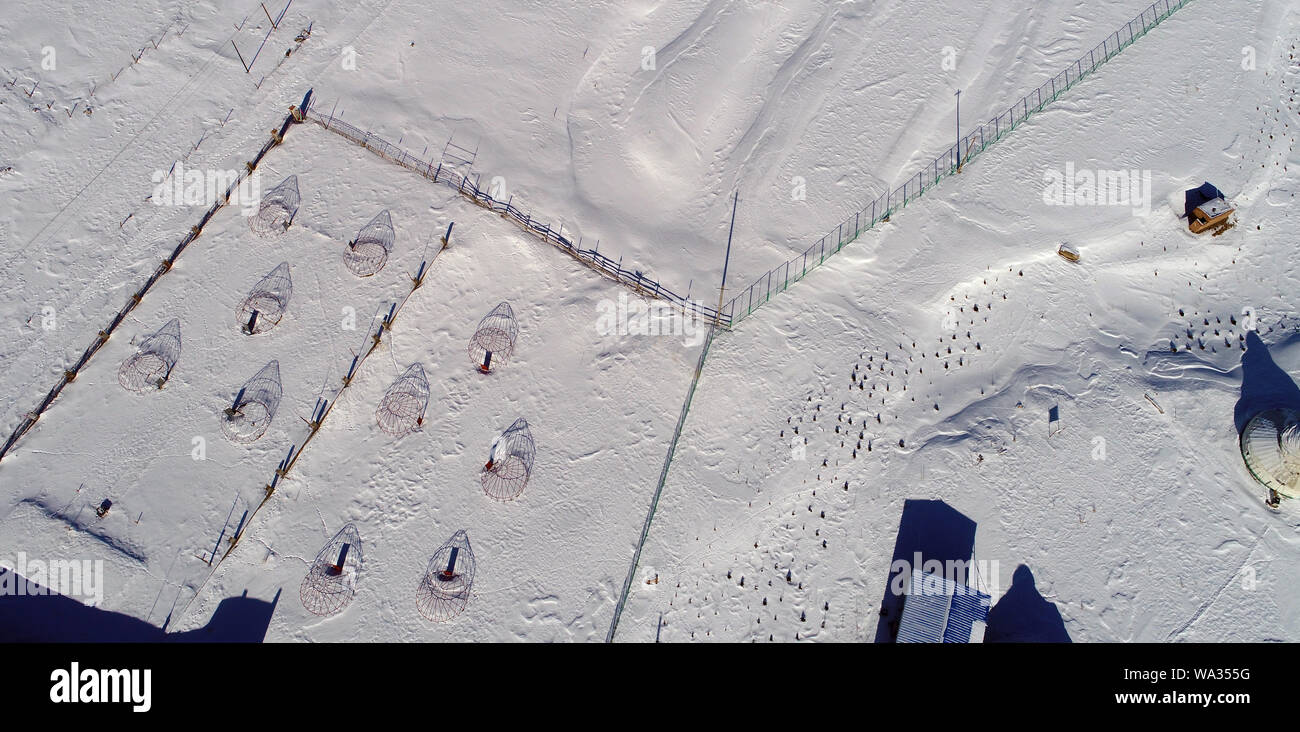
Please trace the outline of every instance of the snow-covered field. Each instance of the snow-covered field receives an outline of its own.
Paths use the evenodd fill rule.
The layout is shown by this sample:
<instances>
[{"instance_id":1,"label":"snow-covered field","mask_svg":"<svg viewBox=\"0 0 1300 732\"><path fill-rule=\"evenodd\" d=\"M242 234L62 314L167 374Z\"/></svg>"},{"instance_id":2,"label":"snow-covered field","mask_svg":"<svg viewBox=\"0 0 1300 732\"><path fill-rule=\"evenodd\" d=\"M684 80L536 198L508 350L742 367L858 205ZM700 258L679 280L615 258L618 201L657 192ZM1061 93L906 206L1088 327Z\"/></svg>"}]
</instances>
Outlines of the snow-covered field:
<instances>
[{"instance_id":1,"label":"snow-covered field","mask_svg":"<svg viewBox=\"0 0 1300 732\"><path fill-rule=\"evenodd\" d=\"M1268 511L1238 452L1236 414L1248 352L1300 377L1300 317L1287 295L1300 283L1294 257L1299 12L1286 0L1193 1L953 177L713 341L618 629L618 641L874 640L906 502L941 501L975 523L974 552L994 600L1039 596L1072 641L1250 641L1300 638L1297 507ZM0 466L0 556L105 560L103 607L176 632L203 627L225 597L277 598L267 640L604 640L700 353L699 337L610 332L603 317L627 290L458 195L312 124L295 125L258 168L263 188L297 174L303 205L284 237L258 239L237 207L224 208ZM527 210L683 294L716 303L734 189L741 195L726 288L732 293L794 254L951 145L958 88L964 130L996 115L1148 7L1142 0L1009 2L448 2L295 0L274 30L257 3L136 2L124 8L72 0L54 12L20 5L0 18L0 264L8 287L0 308L0 439L20 421L208 206L155 206L155 177L173 169L237 171L310 87L316 107L436 162L449 141L477 152L474 171ZM453 239L308 448L212 576L206 557L259 503L281 457L301 439L317 398L331 389L452 220ZM354 602L325 620L303 609L297 589L318 550L348 521L358 526L365 553ZM434 550L465 528L478 562L472 597L462 616L434 625L416 613L415 590ZM538 462L521 498L504 504L485 497L477 479L493 438L520 416L531 424ZM250 446L226 442L218 423L240 383L278 358L285 396L269 432ZM1147 173L1149 205L1054 205L1044 197L1052 171ZM121 361L169 318L180 318L184 355L161 393L134 395L116 384ZM378 429L374 410L390 383L413 361L423 364L432 392L423 429L396 439ZM285 320L266 335L242 335L234 312L250 286L282 260L290 263L295 290ZM485 377L465 352L480 317L507 300L520 321L516 358ZM381 208L391 211L397 243L383 272L360 280L343 267L344 245ZM1190 234L1180 218L1183 190L1210 179L1238 205L1238 225L1219 236ZM1054 254L1062 240L1081 251L1079 264Z\"/></svg>"}]
</instances>

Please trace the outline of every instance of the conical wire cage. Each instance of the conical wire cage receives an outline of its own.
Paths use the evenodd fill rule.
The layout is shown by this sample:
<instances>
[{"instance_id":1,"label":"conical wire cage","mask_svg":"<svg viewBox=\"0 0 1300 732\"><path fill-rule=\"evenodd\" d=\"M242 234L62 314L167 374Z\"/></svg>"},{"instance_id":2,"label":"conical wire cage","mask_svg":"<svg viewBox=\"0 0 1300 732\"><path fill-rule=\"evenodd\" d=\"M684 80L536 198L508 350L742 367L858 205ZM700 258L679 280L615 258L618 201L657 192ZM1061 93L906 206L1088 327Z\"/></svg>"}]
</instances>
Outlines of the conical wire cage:
<instances>
[{"instance_id":1,"label":"conical wire cage","mask_svg":"<svg viewBox=\"0 0 1300 732\"><path fill-rule=\"evenodd\" d=\"M291 175L262 195L256 213L249 218L250 229L260 237L269 238L283 234L291 224L297 213L301 201L296 175Z\"/></svg>"},{"instance_id":2,"label":"conical wire cage","mask_svg":"<svg viewBox=\"0 0 1300 732\"><path fill-rule=\"evenodd\" d=\"M476 563L466 531L460 530L438 549L429 561L416 593L416 606L421 615L434 622L444 622L460 614L467 606L475 577Z\"/></svg>"},{"instance_id":3,"label":"conical wire cage","mask_svg":"<svg viewBox=\"0 0 1300 732\"><path fill-rule=\"evenodd\" d=\"M358 530L353 523L348 523L319 551L300 586L300 600L307 610L318 616L330 616L343 610L354 598L363 560L362 545Z\"/></svg>"},{"instance_id":4,"label":"conical wire cage","mask_svg":"<svg viewBox=\"0 0 1300 732\"><path fill-rule=\"evenodd\" d=\"M164 325L156 332L142 340L138 346L136 353L124 360L118 372L119 383L128 390L142 393L161 389L178 361L181 353L181 337L179 320L174 318Z\"/></svg>"},{"instance_id":5,"label":"conical wire cage","mask_svg":"<svg viewBox=\"0 0 1300 732\"><path fill-rule=\"evenodd\" d=\"M495 366L506 364L513 354L518 333L518 327L513 311L507 302L501 302L481 320L468 346L469 357L482 372L487 373Z\"/></svg>"},{"instance_id":6,"label":"conical wire cage","mask_svg":"<svg viewBox=\"0 0 1300 732\"><path fill-rule=\"evenodd\" d=\"M244 384L237 394L231 406L224 410L221 422L222 432L232 443L250 443L260 438L271 424L281 399L282 393L278 361L272 360Z\"/></svg>"},{"instance_id":7,"label":"conical wire cage","mask_svg":"<svg viewBox=\"0 0 1300 732\"><path fill-rule=\"evenodd\" d=\"M402 436L413 431L422 424L430 393L430 388L423 369L419 362L410 366L390 387L376 410L376 418L380 427L387 433L394 436Z\"/></svg>"},{"instance_id":8,"label":"conical wire cage","mask_svg":"<svg viewBox=\"0 0 1300 732\"><path fill-rule=\"evenodd\" d=\"M356 238L348 244L344 254L344 262L347 269L357 276L364 277L376 274L383 268L395 242L395 234L388 209L383 210L361 229Z\"/></svg>"},{"instance_id":9,"label":"conical wire cage","mask_svg":"<svg viewBox=\"0 0 1300 732\"><path fill-rule=\"evenodd\" d=\"M481 472L480 479L484 491L489 497L502 501L512 500L522 493L531 475L535 457L535 445L526 419L519 418L493 443L488 460Z\"/></svg>"},{"instance_id":10,"label":"conical wire cage","mask_svg":"<svg viewBox=\"0 0 1300 732\"><path fill-rule=\"evenodd\" d=\"M260 280L255 285L241 304L237 312L238 323L244 332L251 335L268 331L279 323L287 309L293 290L288 262L282 262Z\"/></svg>"}]
</instances>

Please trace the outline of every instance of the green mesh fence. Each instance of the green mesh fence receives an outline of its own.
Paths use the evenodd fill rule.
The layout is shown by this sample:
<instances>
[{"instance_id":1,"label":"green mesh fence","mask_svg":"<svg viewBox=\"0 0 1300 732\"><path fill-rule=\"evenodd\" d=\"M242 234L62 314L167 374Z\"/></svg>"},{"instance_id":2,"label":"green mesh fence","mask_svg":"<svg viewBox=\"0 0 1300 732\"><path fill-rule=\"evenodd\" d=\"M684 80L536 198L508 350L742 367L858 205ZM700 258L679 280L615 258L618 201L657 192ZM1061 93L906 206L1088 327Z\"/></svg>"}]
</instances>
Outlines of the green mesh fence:
<instances>
[{"instance_id":1,"label":"green mesh fence","mask_svg":"<svg viewBox=\"0 0 1300 732\"><path fill-rule=\"evenodd\" d=\"M776 294L783 291L878 223L884 221L968 163L1116 55L1192 0L1158 0L1058 74L1000 114L961 138L946 151L920 170L902 185L872 201L798 256L762 275L723 307L720 320L733 327Z\"/></svg>"},{"instance_id":2,"label":"green mesh fence","mask_svg":"<svg viewBox=\"0 0 1300 732\"><path fill-rule=\"evenodd\" d=\"M605 642L612 642L638 566L641 552L646 540L675 452L710 347L716 331L715 327L710 327L705 340L681 411L678 419L644 525L637 544L632 562L619 599L616 604L613 618Z\"/></svg>"}]
</instances>

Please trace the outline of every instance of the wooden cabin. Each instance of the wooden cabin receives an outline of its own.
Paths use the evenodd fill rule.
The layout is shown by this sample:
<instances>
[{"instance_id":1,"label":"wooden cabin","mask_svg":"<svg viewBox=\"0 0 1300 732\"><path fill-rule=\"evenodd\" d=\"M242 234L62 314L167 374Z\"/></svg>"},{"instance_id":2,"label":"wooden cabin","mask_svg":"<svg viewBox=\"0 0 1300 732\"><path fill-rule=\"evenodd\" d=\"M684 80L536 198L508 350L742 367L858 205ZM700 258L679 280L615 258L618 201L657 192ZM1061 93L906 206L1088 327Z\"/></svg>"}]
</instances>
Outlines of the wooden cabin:
<instances>
[{"instance_id":1,"label":"wooden cabin","mask_svg":"<svg viewBox=\"0 0 1300 732\"><path fill-rule=\"evenodd\" d=\"M1205 202L1194 208L1189 218L1189 229L1194 233L1200 233L1207 229L1215 227L1226 222L1234 210L1227 200L1222 197Z\"/></svg>"},{"instance_id":2,"label":"wooden cabin","mask_svg":"<svg viewBox=\"0 0 1300 732\"><path fill-rule=\"evenodd\" d=\"M1189 228L1194 234L1226 224L1234 209L1220 190L1209 182L1204 182L1201 186L1185 191L1184 215L1187 219Z\"/></svg>"}]
</instances>

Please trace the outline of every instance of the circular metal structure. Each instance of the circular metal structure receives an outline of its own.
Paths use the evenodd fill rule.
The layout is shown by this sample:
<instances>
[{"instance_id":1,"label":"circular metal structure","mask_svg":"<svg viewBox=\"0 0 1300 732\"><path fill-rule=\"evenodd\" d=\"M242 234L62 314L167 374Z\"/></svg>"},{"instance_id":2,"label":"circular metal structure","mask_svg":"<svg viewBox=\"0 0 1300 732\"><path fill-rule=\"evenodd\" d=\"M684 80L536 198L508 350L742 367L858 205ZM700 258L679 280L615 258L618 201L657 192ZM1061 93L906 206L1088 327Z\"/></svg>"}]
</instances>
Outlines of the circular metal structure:
<instances>
[{"instance_id":1,"label":"circular metal structure","mask_svg":"<svg viewBox=\"0 0 1300 732\"><path fill-rule=\"evenodd\" d=\"M264 434L272 422L282 395L278 362L273 360L252 377L239 391L231 407L224 410L221 422L222 434L233 443L243 444L254 442Z\"/></svg>"},{"instance_id":2,"label":"circular metal structure","mask_svg":"<svg viewBox=\"0 0 1300 732\"><path fill-rule=\"evenodd\" d=\"M349 242L344 254L344 263L348 270L360 277L372 276L382 270L395 241L395 234L388 210L383 210L361 229L355 240Z\"/></svg>"},{"instance_id":3,"label":"circular metal structure","mask_svg":"<svg viewBox=\"0 0 1300 732\"><path fill-rule=\"evenodd\" d=\"M377 408L376 417L379 425L384 432L394 436L402 436L414 431L420 426L428 403L430 388L421 365L417 363L411 365L390 387Z\"/></svg>"},{"instance_id":4,"label":"circular metal structure","mask_svg":"<svg viewBox=\"0 0 1300 732\"><path fill-rule=\"evenodd\" d=\"M476 564L466 531L460 530L438 549L429 561L416 593L416 606L420 614L427 619L436 622L444 622L460 614L468 604L475 576Z\"/></svg>"},{"instance_id":5,"label":"circular metal structure","mask_svg":"<svg viewBox=\"0 0 1300 732\"><path fill-rule=\"evenodd\" d=\"M118 373L119 383L128 390L142 393L161 389L178 361L181 351L181 341L179 319L172 319L156 332L141 341L136 352L122 363Z\"/></svg>"},{"instance_id":6,"label":"circular metal structure","mask_svg":"<svg viewBox=\"0 0 1300 732\"><path fill-rule=\"evenodd\" d=\"M329 616L337 613L346 607L354 597L363 559L361 540L355 525L348 523L319 552L300 586L300 600L307 610L318 616Z\"/></svg>"},{"instance_id":7,"label":"circular metal structure","mask_svg":"<svg viewBox=\"0 0 1300 732\"><path fill-rule=\"evenodd\" d=\"M1293 499L1300 495L1300 413L1292 409L1270 409L1257 414L1248 421L1240 436L1240 450L1246 466L1256 480L1269 489L1284 497Z\"/></svg>"},{"instance_id":8,"label":"circular metal structure","mask_svg":"<svg viewBox=\"0 0 1300 732\"><path fill-rule=\"evenodd\" d=\"M493 365L505 365L513 354L518 331L517 321L508 302L501 302L481 320L468 346L468 354L475 365L482 373L489 373Z\"/></svg>"},{"instance_id":9,"label":"circular metal structure","mask_svg":"<svg viewBox=\"0 0 1300 732\"><path fill-rule=\"evenodd\" d=\"M300 197L296 176L291 175L264 194L260 199L257 212L249 218L250 229L259 237L270 238L282 235L292 223L300 204Z\"/></svg>"},{"instance_id":10,"label":"circular metal structure","mask_svg":"<svg viewBox=\"0 0 1300 732\"><path fill-rule=\"evenodd\" d=\"M492 445L488 460L480 474L481 484L485 493L491 498L502 501L512 500L521 494L530 478L535 456L535 446L527 421L520 417Z\"/></svg>"},{"instance_id":11,"label":"circular metal structure","mask_svg":"<svg viewBox=\"0 0 1300 732\"><path fill-rule=\"evenodd\" d=\"M288 262L283 262L255 284L237 311L237 319L242 331L249 335L267 332L282 320L292 295L292 283Z\"/></svg>"}]
</instances>

